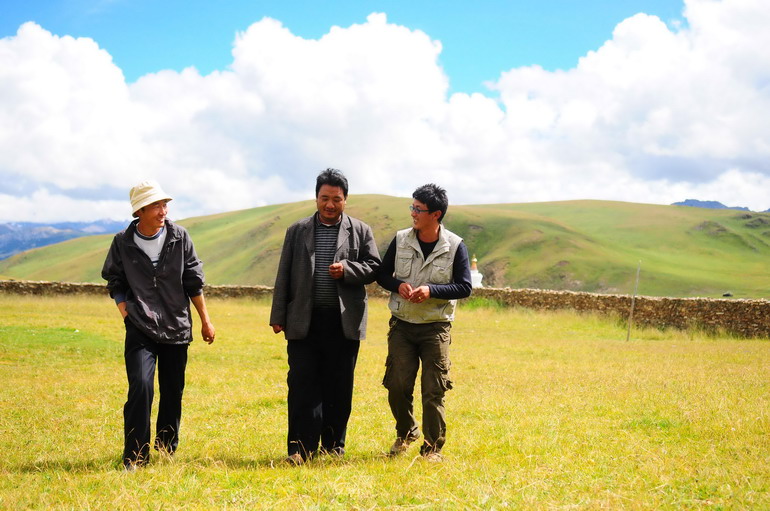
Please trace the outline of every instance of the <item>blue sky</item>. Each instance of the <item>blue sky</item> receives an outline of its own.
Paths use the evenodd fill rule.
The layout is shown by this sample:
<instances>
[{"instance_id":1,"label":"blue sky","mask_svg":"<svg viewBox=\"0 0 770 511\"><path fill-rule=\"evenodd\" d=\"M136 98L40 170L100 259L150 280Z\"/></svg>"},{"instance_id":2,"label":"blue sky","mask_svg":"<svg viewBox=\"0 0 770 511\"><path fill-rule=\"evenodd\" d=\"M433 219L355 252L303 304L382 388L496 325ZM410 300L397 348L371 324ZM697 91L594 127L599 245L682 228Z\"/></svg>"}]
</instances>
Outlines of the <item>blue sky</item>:
<instances>
[{"instance_id":1,"label":"blue sky","mask_svg":"<svg viewBox=\"0 0 770 511\"><path fill-rule=\"evenodd\" d=\"M130 82L145 74L165 69L181 70L192 65L204 74L231 64L231 50L235 34L266 16L279 20L296 35L316 39L328 32L330 27L362 23L372 12L385 12L390 22L423 31L443 44L440 61L450 79L450 91L475 92L486 90L483 82L497 79L502 71L521 66L539 65L548 70L572 68L587 51L597 49L608 39L619 22L640 12L656 15L669 24L682 23L682 0L558 0L398 1L384 2L337 0L333 2L228 0L220 2L193 0L25 0L7 2L0 18L0 37L14 35L22 22L33 21L55 34L91 38L110 53Z\"/></svg>"},{"instance_id":2,"label":"blue sky","mask_svg":"<svg viewBox=\"0 0 770 511\"><path fill-rule=\"evenodd\" d=\"M714 200L759 211L770 208L770 40L770 3L766 0L706 0L358 2L81 0L5 1L0 19L0 221L81 221L96 218L128 218L127 191L141 179L158 179L175 198L171 216L181 218L312 198L315 174L326 167L340 168L350 178L352 194L377 193L408 197L417 186L433 181L447 188L452 203L471 204L593 199L665 204L687 199Z\"/></svg>"}]
</instances>

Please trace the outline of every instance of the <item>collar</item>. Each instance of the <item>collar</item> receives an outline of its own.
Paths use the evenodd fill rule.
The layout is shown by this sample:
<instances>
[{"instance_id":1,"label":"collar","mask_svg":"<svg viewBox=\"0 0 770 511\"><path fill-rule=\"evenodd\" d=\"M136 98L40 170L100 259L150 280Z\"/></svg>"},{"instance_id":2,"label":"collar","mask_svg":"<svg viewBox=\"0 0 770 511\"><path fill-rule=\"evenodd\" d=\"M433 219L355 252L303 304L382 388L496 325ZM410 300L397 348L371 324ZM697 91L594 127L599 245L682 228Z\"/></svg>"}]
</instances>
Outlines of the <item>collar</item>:
<instances>
[{"instance_id":1,"label":"collar","mask_svg":"<svg viewBox=\"0 0 770 511\"><path fill-rule=\"evenodd\" d=\"M314 216L315 216L315 224L318 225L328 228L332 228L340 226L343 220L344 214L344 213L341 214L339 220L334 224L327 224L323 223L320 219L320 215L317 211Z\"/></svg>"},{"instance_id":2,"label":"collar","mask_svg":"<svg viewBox=\"0 0 770 511\"><path fill-rule=\"evenodd\" d=\"M151 236L146 236L138 229L138 225L136 226L135 233L140 239L149 241L158 239L160 237L165 234L166 228L164 222L164 226L160 228L158 232Z\"/></svg>"},{"instance_id":3,"label":"collar","mask_svg":"<svg viewBox=\"0 0 770 511\"><path fill-rule=\"evenodd\" d=\"M165 224L163 229L166 233L166 241L172 241L181 238L181 233L175 224L166 217ZM139 220L137 219L132 220L132 221L124 232L124 236L127 238L126 242L132 244L133 242L133 234L138 232L137 227Z\"/></svg>"}]
</instances>

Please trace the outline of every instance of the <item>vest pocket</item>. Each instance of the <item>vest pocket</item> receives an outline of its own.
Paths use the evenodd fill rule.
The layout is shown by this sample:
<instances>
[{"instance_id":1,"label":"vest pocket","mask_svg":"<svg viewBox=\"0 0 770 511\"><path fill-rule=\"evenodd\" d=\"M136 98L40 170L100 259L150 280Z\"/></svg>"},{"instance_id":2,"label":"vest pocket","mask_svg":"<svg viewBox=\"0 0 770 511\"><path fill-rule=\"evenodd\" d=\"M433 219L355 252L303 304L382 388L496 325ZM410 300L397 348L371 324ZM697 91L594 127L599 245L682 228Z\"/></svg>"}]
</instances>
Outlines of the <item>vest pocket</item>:
<instances>
[{"instance_id":1,"label":"vest pocket","mask_svg":"<svg viewBox=\"0 0 770 511\"><path fill-rule=\"evenodd\" d=\"M433 260L430 279L431 283L441 284L445 284L450 282L451 278L451 267L448 262Z\"/></svg>"},{"instance_id":2,"label":"vest pocket","mask_svg":"<svg viewBox=\"0 0 770 511\"><path fill-rule=\"evenodd\" d=\"M395 276L402 280L410 276L412 263L412 257L398 257L395 263Z\"/></svg>"}]
</instances>

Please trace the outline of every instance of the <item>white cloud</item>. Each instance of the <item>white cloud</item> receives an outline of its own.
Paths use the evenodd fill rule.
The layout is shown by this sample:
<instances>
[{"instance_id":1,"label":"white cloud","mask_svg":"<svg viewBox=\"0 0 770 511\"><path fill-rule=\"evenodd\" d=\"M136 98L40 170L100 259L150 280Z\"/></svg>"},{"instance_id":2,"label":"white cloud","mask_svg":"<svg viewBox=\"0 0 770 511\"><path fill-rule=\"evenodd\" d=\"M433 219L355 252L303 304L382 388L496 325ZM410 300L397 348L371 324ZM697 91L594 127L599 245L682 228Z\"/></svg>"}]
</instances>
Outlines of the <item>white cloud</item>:
<instances>
[{"instance_id":1,"label":"white cloud","mask_svg":"<svg viewBox=\"0 0 770 511\"><path fill-rule=\"evenodd\" d=\"M91 40L53 36L31 22L21 26L16 37L0 40L0 175L5 183L21 178L38 183L41 189L52 185L61 189L92 188L100 185L108 173L114 176L124 174L143 160L140 141L141 133L135 129L137 122L132 114L129 94L121 72L111 61L111 57Z\"/></svg>"},{"instance_id":2,"label":"white cloud","mask_svg":"<svg viewBox=\"0 0 770 511\"><path fill-rule=\"evenodd\" d=\"M767 78L770 67L767 56L758 57L757 48L767 47L770 6L762 2L745 0L693 0L686 3L689 28L671 31L656 17L639 14L618 24L612 39L580 60L577 66L567 72L547 72L535 67L506 71L496 85L515 133L536 142L540 150L539 159L562 178L562 184L554 183L553 196L604 198L657 202L680 200L671 190L693 196L709 191L718 192L708 198L727 201L727 194L734 196L736 203L764 209L770 205L759 186L770 173L767 121L770 110L770 96ZM727 176L740 176L747 184L741 197L712 185L725 182Z\"/></svg>"},{"instance_id":3,"label":"white cloud","mask_svg":"<svg viewBox=\"0 0 770 511\"><path fill-rule=\"evenodd\" d=\"M770 7L762 0L688 0L685 9L686 22L674 30L654 16L639 14L621 22L605 45L585 55L572 70L550 72L535 66L504 71L488 95L447 94L449 82L440 65L441 44L423 32L388 23L384 14L372 14L364 23L332 29L316 41L298 37L276 20L265 18L235 37L232 65L203 77L195 68L149 74L129 86L109 55L90 39L54 36L33 22L21 26L16 36L0 39L0 220L81 220L106 217L126 217L128 188L143 178L157 178L176 198L171 214L181 217L311 198L316 172L328 166L340 167L350 178L352 193L386 193L408 196L416 186L432 180L446 186L454 203L507 202L585 198L667 203L689 198L711 199L760 210L770 207L765 191L770 179L770 54L764 50L770 46Z\"/></svg>"},{"instance_id":4,"label":"white cloud","mask_svg":"<svg viewBox=\"0 0 770 511\"><path fill-rule=\"evenodd\" d=\"M85 221L101 219L125 219L131 216L130 207L126 201L106 200L81 200L53 193L43 187L28 195L16 196L0 193L0 218L16 221L41 222L42 223L58 221ZM66 213L65 216L54 214L57 212Z\"/></svg>"}]
</instances>

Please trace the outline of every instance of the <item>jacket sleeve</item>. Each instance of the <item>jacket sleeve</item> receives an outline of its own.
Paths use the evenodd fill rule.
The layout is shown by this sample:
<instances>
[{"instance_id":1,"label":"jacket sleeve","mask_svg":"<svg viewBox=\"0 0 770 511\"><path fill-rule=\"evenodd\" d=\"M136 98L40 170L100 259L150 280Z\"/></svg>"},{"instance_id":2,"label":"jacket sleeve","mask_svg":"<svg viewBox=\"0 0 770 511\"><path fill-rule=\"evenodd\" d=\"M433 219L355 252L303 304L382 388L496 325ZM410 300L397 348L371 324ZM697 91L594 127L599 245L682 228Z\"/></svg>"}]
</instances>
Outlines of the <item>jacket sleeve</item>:
<instances>
[{"instance_id":1,"label":"jacket sleeve","mask_svg":"<svg viewBox=\"0 0 770 511\"><path fill-rule=\"evenodd\" d=\"M293 229L289 228L286 233L281 254L274 287L271 312L269 324L271 325L276 324L286 326L287 309L290 298L291 270L294 251L294 238L292 234Z\"/></svg>"},{"instance_id":2,"label":"jacket sleeve","mask_svg":"<svg viewBox=\"0 0 770 511\"><path fill-rule=\"evenodd\" d=\"M361 223L357 230L360 230L361 243L357 259L353 260L346 259L341 261L344 267L344 284L357 285L365 285L373 282L376 280L381 261L371 228L367 224Z\"/></svg>"},{"instance_id":3,"label":"jacket sleeve","mask_svg":"<svg viewBox=\"0 0 770 511\"><path fill-rule=\"evenodd\" d=\"M185 230L183 237L184 257L184 266L182 276L182 283L186 295L190 297L200 296L203 292L203 287L205 283L205 278L203 270L203 262L198 258L191 238Z\"/></svg>"},{"instance_id":4,"label":"jacket sleeve","mask_svg":"<svg viewBox=\"0 0 770 511\"><path fill-rule=\"evenodd\" d=\"M107 287L111 297L115 298L116 295L125 295L129 289L129 287L123 265L121 254L119 248L119 238L122 234L116 234L114 237L103 266L101 274L102 278L107 281Z\"/></svg>"},{"instance_id":5,"label":"jacket sleeve","mask_svg":"<svg viewBox=\"0 0 770 511\"><path fill-rule=\"evenodd\" d=\"M400 284L404 282L403 281L394 277L395 267L396 239L395 237L391 242L384 256L378 272L377 281L380 286L389 291L394 293L398 293Z\"/></svg>"}]
</instances>

